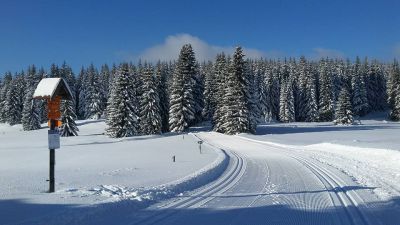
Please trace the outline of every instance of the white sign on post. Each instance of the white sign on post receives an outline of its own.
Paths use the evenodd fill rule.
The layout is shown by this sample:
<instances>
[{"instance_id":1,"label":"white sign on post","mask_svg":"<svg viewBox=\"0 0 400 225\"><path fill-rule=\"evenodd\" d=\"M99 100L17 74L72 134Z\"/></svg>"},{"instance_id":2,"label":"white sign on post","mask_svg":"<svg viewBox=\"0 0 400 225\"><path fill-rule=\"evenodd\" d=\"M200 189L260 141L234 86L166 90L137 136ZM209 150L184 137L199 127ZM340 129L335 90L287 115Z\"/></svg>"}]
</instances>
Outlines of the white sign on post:
<instances>
[{"instance_id":1,"label":"white sign on post","mask_svg":"<svg viewBox=\"0 0 400 225\"><path fill-rule=\"evenodd\" d=\"M58 130L49 130L48 133L48 143L49 149L59 149L60 147L60 136Z\"/></svg>"}]
</instances>

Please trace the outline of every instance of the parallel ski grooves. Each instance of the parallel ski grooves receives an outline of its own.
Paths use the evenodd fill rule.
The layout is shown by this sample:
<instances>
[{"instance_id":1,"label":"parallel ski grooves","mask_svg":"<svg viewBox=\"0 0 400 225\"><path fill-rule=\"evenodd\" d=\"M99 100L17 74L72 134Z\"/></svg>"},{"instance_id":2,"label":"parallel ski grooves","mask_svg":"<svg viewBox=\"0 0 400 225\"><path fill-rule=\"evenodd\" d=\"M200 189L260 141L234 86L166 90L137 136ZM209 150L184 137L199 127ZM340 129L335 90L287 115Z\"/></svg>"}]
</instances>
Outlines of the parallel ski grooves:
<instances>
[{"instance_id":1,"label":"parallel ski grooves","mask_svg":"<svg viewBox=\"0 0 400 225\"><path fill-rule=\"evenodd\" d=\"M172 203L162 207L163 208L159 210L167 210L165 211L160 211L140 220L131 224L154 224L163 220L166 218L170 217L179 211L173 210L174 209L185 208L195 208L200 206L210 201L231 188L238 182L243 175L246 168L246 161L239 154L232 152L226 152L230 158L230 166L228 166L229 170L224 173L219 179L215 181L195 195L184 198ZM172 210L173 211L168 211L168 209L172 209Z\"/></svg>"},{"instance_id":2,"label":"parallel ski grooves","mask_svg":"<svg viewBox=\"0 0 400 225\"><path fill-rule=\"evenodd\" d=\"M370 225L381 224L375 220L372 222L359 208L359 206L362 201L361 197L353 190L347 191L343 189L345 183L338 177L330 171L322 167L315 164L308 160L303 157L296 155L294 151L289 151L283 148L284 147L280 148L275 146L271 146L266 143L261 143L255 140L254 143L265 145L273 149L276 149L284 153L290 157L298 161L307 167L311 172L315 174L318 179L325 185L327 189L332 189L340 202L341 206L345 209L348 220L354 225ZM334 199L332 199L332 193L331 198L333 204L336 205ZM248 139L244 139L251 142L254 141Z\"/></svg>"}]
</instances>

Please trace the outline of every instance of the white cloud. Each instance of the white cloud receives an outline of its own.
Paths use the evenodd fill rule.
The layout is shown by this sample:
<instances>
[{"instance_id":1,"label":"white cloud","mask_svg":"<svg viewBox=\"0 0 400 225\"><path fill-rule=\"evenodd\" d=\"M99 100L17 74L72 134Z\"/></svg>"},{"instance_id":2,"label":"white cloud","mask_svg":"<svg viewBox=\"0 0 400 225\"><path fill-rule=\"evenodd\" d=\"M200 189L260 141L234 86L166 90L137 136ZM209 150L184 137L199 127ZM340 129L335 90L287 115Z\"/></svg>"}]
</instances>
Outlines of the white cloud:
<instances>
[{"instance_id":1,"label":"white cloud","mask_svg":"<svg viewBox=\"0 0 400 225\"><path fill-rule=\"evenodd\" d=\"M218 46L212 45L197 37L193 36L189 34L179 34L173 35L167 37L163 43L146 49L137 56L135 57L131 57L130 60L133 58L136 59L140 59L153 62L160 60L165 61L173 60L178 58L180 50L184 44L191 44L195 53L196 59L201 62L205 60L214 60L217 54L223 52L227 54L232 54L235 48L232 46ZM257 58L271 56L279 52L272 52L268 53L255 49L247 48L243 47L244 53L247 58Z\"/></svg>"},{"instance_id":2,"label":"white cloud","mask_svg":"<svg viewBox=\"0 0 400 225\"><path fill-rule=\"evenodd\" d=\"M116 52L116 57L129 61L136 61L140 59L144 61L155 62L159 60L164 61L168 61L177 59L181 49L184 44L191 44L195 53L196 59L200 62L210 60L214 61L217 54L223 52L230 55L234 53L235 47L233 46L219 46L210 44L203 40L195 36L185 33L181 34L171 35L166 37L163 43L147 48L138 54L134 54L127 51L122 51ZM283 52L278 50L264 51L252 48L247 48L242 46L244 53L247 58L253 58L255 59L263 57L264 58L281 59L288 56ZM344 58L345 54L341 51L319 47L317 47L312 49L311 53L306 55L313 60L318 60L325 57L334 58ZM398 51L400 51L400 44L398 47Z\"/></svg>"},{"instance_id":3,"label":"white cloud","mask_svg":"<svg viewBox=\"0 0 400 225\"><path fill-rule=\"evenodd\" d=\"M329 58L344 58L345 56L346 55L342 52L337 50L324 48L318 47L317 48L313 48L313 50L311 54L311 58L317 60L328 57Z\"/></svg>"}]
</instances>

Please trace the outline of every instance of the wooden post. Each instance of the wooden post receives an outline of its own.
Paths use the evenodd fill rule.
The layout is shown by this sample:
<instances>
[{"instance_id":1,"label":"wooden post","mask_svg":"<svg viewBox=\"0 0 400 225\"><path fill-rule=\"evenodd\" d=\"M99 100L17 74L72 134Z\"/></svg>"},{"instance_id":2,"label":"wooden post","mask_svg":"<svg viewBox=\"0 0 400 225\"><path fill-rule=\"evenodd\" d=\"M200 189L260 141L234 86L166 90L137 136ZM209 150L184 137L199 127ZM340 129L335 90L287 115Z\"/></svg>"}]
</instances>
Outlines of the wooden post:
<instances>
[{"instance_id":1,"label":"wooden post","mask_svg":"<svg viewBox=\"0 0 400 225\"><path fill-rule=\"evenodd\" d=\"M56 145L54 145L54 135L59 135L56 129L58 122L58 120L61 116L60 109L61 97L57 96L53 99L48 99L48 106L49 130L49 148L50 152L49 179L49 193L51 193L55 191L55 149L60 147L59 146L59 138L56 142Z\"/></svg>"},{"instance_id":2,"label":"wooden post","mask_svg":"<svg viewBox=\"0 0 400 225\"><path fill-rule=\"evenodd\" d=\"M49 193L51 193L55 191L55 149L50 149L50 159L49 176ZM50 121L50 129L51 131L55 130L55 125L56 121L52 119Z\"/></svg>"},{"instance_id":3,"label":"wooden post","mask_svg":"<svg viewBox=\"0 0 400 225\"><path fill-rule=\"evenodd\" d=\"M47 110L48 110L47 114L49 121L48 120L49 128L48 132L49 164L49 180L47 180L49 183L49 193L55 192L55 149L60 149L60 135L57 128L61 125L61 121L59 121L61 117L60 106L61 100L72 100L73 96L68 84L64 79L60 78L45 78L40 81L35 90L33 94L33 99L46 99L48 104Z\"/></svg>"},{"instance_id":4,"label":"wooden post","mask_svg":"<svg viewBox=\"0 0 400 225\"><path fill-rule=\"evenodd\" d=\"M204 141L200 140L198 142L199 146L199 150L200 154L202 154L202 150L201 146L203 142Z\"/></svg>"}]
</instances>

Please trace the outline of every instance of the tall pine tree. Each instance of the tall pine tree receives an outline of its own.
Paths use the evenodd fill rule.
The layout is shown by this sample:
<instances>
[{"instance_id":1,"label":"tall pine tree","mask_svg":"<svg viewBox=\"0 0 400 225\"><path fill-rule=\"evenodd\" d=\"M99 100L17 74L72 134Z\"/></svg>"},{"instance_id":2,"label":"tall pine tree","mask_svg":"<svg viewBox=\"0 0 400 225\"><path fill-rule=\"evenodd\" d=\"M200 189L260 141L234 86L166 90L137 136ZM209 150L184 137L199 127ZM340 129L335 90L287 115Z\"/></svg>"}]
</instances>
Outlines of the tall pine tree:
<instances>
[{"instance_id":1,"label":"tall pine tree","mask_svg":"<svg viewBox=\"0 0 400 225\"><path fill-rule=\"evenodd\" d=\"M143 90L142 96L140 100L140 129L142 133L147 135L152 134L161 134L161 126L162 126L161 122L160 107L159 97L155 80L154 73L154 69L149 64L143 68L143 73L142 77L143 81L143 86L142 90Z\"/></svg>"},{"instance_id":2,"label":"tall pine tree","mask_svg":"<svg viewBox=\"0 0 400 225\"><path fill-rule=\"evenodd\" d=\"M138 133L137 127L138 119L136 112L135 98L133 90L132 82L130 82L129 65L126 63L121 64L117 74L114 80L111 93L108 100L108 106L107 110L108 114L106 122L108 126L106 130L108 136L115 138L127 137L135 135Z\"/></svg>"},{"instance_id":3,"label":"tall pine tree","mask_svg":"<svg viewBox=\"0 0 400 225\"><path fill-rule=\"evenodd\" d=\"M353 67L353 71L351 80L352 92L352 97L353 111L354 115L359 116L363 116L367 113L369 109L366 87L365 80L359 59L357 56L356 62Z\"/></svg>"},{"instance_id":4,"label":"tall pine tree","mask_svg":"<svg viewBox=\"0 0 400 225\"><path fill-rule=\"evenodd\" d=\"M341 91L340 93L338 102L335 114L335 119L334 124L339 125L348 125L353 124L354 120L353 117L353 112L350 95L349 91L344 87Z\"/></svg>"},{"instance_id":5,"label":"tall pine tree","mask_svg":"<svg viewBox=\"0 0 400 225\"><path fill-rule=\"evenodd\" d=\"M5 73L3 80L0 87L0 122L3 123L7 122L7 113L6 109L7 101L7 94L12 84L12 80L13 78L11 73L10 72L6 72L8 73Z\"/></svg>"},{"instance_id":6,"label":"tall pine tree","mask_svg":"<svg viewBox=\"0 0 400 225\"><path fill-rule=\"evenodd\" d=\"M226 122L227 108L226 97L225 97L227 90L227 81L228 75L227 60L225 55L226 54L222 53L217 55L213 70L216 86L215 97L215 109L212 118L212 125L214 131L224 133L225 131L223 126Z\"/></svg>"},{"instance_id":7,"label":"tall pine tree","mask_svg":"<svg viewBox=\"0 0 400 225\"><path fill-rule=\"evenodd\" d=\"M319 117L320 121L324 122L327 121L332 121L334 117L334 98L333 83L331 74L328 66L328 62L326 60L322 59L320 62L319 69L319 104Z\"/></svg>"},{"instance_id":8,"label":"tall pine tree","mask_svg":"<svg viewBox=\"0 0 400 225\"><path fill-rule=\"evenodd\" d=\"M33 94L37 85L38 81L36 73L36 70L34 66L33 66L28 69L28 73L25 80L27 89L23 105L22 118L21 120L22 124L24 130L36 130L41 128L41 112L39 109L41 105L40 104L40 100L34 100L33 98Z\"/></svg>"},{"instance_id":9,"label":"tall pine tree","mask_svg":"<svg viewBox=\"0 0 400 225\"><path fill-rule=\"evenodd\" d=\"M161 131L164 132L168 132L169 130L169 126L168 122L169 118L168 111L169 113L169 97L167 83L168 80L167 65L159 62L157 65L156 74L156 82L157 90L159 98L160 111L161 119Z\"/></svg>"},{"instance_id":10,"label":"tall pine tree","mask_svg":"<svg viewBox=\"0 0 400 225\"><path fill-rule=\"evenodd\" d=\"M226 105L228 113L226 116L226 120L223 126L224 132L228 134L233 134L250 132L250 114L248 110L248 83L245 72L245 66L244 55L241 47L237 47L230 63L228 74L227 84L227 88L224 101Z\"/></svg>"},{"instance_id":11,"label":"tall pine tree","mask_svg":"<svg viewBox=\"0 0 400 225\"><path fill-rule=\"evenodd\" d=\"M85 118L95 119L99 119L102 115L104 111L103 96L102 83L101 85L100 79L98 73L93 64L91 64L88 69L87 72L87 82L86 95L85 99L86 103Z\"/></svg>"},{"instance_id":12,"label":"tall pine tree","mask_svg":"<svg viewBox=\"0 0 400 225\"><path fill-rule=\"evenodd\" d=\"M61 115L61 120L62 124L60 130L60 135L63 137L74 136L78 136L78 132L79 130L75 122L76 117L74 105L73 100L63 100L60 109L62 116Z\"/></svg>"},{"instance_id":13,"label":"tall pine tree","mask_svg":"<svg viewBox=\"0 0 400 225\"><path fill-rule=\"evenodd\" d=\"M195 100L194 93L195 85L197 81L194 78L197 72L195 56L192 48L190 44L187 44L182 47L175 70L173 75L173 79L170 102L169 119L170 132L181 132L188 128L195 120L195 115L197 111L197 105Z\"/></svg>"}]
</instances>

